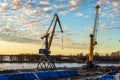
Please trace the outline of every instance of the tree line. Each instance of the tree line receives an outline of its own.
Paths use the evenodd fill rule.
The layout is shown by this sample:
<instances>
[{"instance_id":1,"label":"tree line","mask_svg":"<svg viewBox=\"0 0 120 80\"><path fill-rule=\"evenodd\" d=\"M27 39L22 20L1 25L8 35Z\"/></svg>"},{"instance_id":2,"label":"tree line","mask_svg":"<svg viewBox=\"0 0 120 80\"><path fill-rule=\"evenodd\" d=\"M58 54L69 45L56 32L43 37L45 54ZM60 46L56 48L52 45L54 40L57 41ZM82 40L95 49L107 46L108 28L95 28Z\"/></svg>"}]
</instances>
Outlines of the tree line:
<instances>
[{"instance_id":1,"label":"tree line","mask_svg":"<svg viewBox=\"0 0 120 80\"><path fill-rule=\"evenodd\" d=\"M30 62L36 63L40 60L43 55L33 54L20 54L18 55L0 55L0 62L3 63L8 62L13 63L11 62L18 63L25 63L23 62L28 63L32 63ZM77 62L81 63L86 61L88 57L88 55L84 55L83 53L80 53L76 55L60 55L62 54L55 55L51 55L52 59L54 59L55 62ZM100 53L95 52L94 55L94 60L98 62L106 62L108 63L111 62L109 63L114 62L120 62L120 51L115 51L117 52L113 52L109 54L107 52L106 55L100 55Z\"/></svg>"}]
</instances>

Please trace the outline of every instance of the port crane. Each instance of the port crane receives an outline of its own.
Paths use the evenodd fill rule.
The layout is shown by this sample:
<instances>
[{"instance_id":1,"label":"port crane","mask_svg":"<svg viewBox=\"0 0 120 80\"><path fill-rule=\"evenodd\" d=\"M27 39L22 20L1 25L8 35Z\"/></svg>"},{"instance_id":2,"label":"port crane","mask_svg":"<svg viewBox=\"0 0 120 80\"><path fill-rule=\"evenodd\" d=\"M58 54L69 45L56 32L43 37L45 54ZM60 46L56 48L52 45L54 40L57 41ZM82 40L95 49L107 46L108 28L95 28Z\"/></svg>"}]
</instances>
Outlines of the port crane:
<instances>
[{"instance_id":1,"label":"port crane","mask_svg":"<svg viewBox=\"0 0 120 80\"><path fill-rule=\"evenodd\" d=\"M93 51L94 52L95 45L97 45L96 37L97 35L97 30L98 24L99 20L98 22L99 18L99 8L100 8L98 4L96 7L96 12L94 24L93 31L91 35L90 33L90 52L88 56L88 58L86 62L87 63L84 67L83 65L83 68L88 69L95 69L99 66L95 64L94 64L93 60L94 61Z\"/></svg>"},{"instance_id":2,"label":"port crane","mask_svg":"<svg viewBox=\"0 0 120 80\"><path fill-rule=\"evenodd\" d=\"M39 54L43 54L43 55L40 60L37 66L37 69L40 70L52 70L56 69L54 62L51 58L50 56L51 52L50 49L54 35L57 23L58 23L60 27L61 33L63 33L63 30L61 25L60 20L57 14L55 12L55 14L48 29L45 35L41 37L41 39L45 39L45 48L43 49L39 49ZM51 35L50 34L50 30L52 26L52 25L54 21L54 25Z\"/></svg>"}]
</instances>

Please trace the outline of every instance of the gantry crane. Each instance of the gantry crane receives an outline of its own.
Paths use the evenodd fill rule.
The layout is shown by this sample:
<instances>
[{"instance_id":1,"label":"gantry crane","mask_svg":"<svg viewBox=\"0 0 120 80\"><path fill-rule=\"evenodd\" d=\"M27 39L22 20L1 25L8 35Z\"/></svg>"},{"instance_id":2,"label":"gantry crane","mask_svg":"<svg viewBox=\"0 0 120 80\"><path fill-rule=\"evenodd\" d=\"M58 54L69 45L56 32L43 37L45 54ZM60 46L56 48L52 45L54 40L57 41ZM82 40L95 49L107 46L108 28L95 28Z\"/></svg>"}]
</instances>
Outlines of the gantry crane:
<instances>
[{"instance_id":1,"label":"gantry crane","mask_svg":"<svg viewBox=\"0 0 120 80\"><path fill-rule=\"evenodd\" d=\"M89 69L93 69L94 67L94 69L100 66L97 66L99 65L94 64L93 59L94 59L93 54L95 46L97 43L96 39L97 31L98 24L99 20L98 22L99 18L99 15L98 17L99 13L99 5L97 5L96 8L96 14L94 23L93 32L94 33L90 34L90 52L88 56L87 63L88 64L84 66L84 68Z\"/></svg>"},{"instance_id":2,"label":"gantry crane","mask_svg":"<svg viewBox=\"0 0 120 80\"><path fill-rule=\"evenodd\" d=\"M61 25L60 20L57 14L55 12L55 14L48 29L45 35L41 37L41 39L45 39L45 48L43 49L39 49L39 54L43 54L43 56L40 60L39 64L37 65L37 69L40 70L47 70L56 69L54 62L51 58L50 55L51 52L50 49L54 35L57 23L59 24L61 31L62 34L63 32L63 30ZM54 26L51 34L51 36L49 32L51 27L53 23L54 21ZM50 38L50 39L47 38L51 37Z\"/></svg>"}]
</instances>

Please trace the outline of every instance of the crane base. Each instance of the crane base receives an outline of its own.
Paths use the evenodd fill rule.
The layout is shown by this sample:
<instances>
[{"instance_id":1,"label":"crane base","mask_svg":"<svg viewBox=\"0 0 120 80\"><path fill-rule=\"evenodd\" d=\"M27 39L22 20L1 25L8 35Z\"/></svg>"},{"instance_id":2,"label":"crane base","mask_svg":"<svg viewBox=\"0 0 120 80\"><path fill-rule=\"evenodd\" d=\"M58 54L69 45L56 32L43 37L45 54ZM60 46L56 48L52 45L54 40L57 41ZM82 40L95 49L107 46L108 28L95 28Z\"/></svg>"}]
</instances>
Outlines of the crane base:
<instances>
[{"instance_id":1,"label":"crane base","mask_svg":"<svg viewBox=\"0 0 120 80\"><path fill-rule=\"evenodd\" d=\"M37 66L37 70L39 71L52 70L56 70L56 67L53 60L51 59L50 55L42 55L42 56Z\"/></svg>"},{"instance_id":2,"label":"crane base","mask_svg":"<svg viewBox=\"0 0 120 80\"><path fill-rule=\"evenodd\" d=\"M97 70L101 67L99 65L95 64L91 61L87 62L87 64L81 67L84 69L87 70Z\"/></svg>"}]
</instances>

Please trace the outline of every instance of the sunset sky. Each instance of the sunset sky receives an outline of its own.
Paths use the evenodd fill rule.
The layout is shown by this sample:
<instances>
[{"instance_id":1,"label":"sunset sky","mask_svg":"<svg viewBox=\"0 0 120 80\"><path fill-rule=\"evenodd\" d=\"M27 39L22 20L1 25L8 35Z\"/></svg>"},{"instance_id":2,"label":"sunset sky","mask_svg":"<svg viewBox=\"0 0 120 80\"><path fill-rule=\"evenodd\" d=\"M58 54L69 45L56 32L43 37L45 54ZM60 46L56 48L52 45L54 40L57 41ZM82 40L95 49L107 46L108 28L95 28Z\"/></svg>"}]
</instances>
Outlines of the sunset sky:
<instances>
[{"instance_id":1,"label":"sunset sky","mask_svg":"<svg viewBox=\"0 0 120 80\"><path fill-rule=\"evenodd\" d=\"M52 54L63 54L65 55L82 53L86 54L89 53L89 36L93 29L95 16L95 11L96 11L95 7L97 4L100 5L99 14L99 22L97 34L97 40L98 44L95 49L95 52L99 52L103 55L105 54L103 53L108 53L120 50L120 0L0 0L0 54L14 54L29 53L33 53L38 54L38 52L40 48L44 48L43 43L45 42L39 37L42 37L46 32L48 28L55 13L57 13L60 19L61 23L64 33L62 34L60 33L60 29L58 25L57 26L51 49ZM62 35L63 37L63 50L62 47Z\"/></svg>"}]
</instances>

